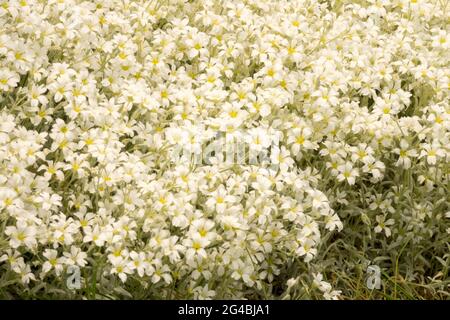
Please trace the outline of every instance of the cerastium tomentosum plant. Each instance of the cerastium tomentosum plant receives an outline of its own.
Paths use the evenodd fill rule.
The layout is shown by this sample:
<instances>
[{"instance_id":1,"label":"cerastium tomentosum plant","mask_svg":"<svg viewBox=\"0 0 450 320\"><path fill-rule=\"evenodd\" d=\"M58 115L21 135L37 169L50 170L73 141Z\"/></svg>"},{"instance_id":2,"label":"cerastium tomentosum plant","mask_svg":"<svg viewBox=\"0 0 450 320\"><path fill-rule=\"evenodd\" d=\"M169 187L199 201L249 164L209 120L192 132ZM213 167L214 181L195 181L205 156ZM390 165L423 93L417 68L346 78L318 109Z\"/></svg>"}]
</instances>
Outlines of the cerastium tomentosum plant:
<instances>
[{"instance_id":1,"label":"cerastium tomentosum plant","mask_svg":"<svg viewBox=\"0 0 450 320\"><path fill-rule=\"evenodd\" d=\"M449 297L449 196L449 11L448 1L416 0L325 1L311 0L178 0L152 1L92 0L13 0L0 2L0 297L5 298L254 298L312 299Z\"/></svg>"}]
</instances>

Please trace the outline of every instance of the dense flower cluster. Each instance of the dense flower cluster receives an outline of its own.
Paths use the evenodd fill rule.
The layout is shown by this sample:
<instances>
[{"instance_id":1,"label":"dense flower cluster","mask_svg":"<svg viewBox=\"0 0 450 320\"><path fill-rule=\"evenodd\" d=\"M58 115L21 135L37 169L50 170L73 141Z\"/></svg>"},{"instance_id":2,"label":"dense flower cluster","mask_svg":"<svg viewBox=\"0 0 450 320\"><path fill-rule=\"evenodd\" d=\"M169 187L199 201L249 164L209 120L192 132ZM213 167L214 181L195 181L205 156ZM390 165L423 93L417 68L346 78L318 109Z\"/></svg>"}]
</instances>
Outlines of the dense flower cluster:
<instances>
[{"instance_id":1,"label":"dense flower cluster","mask_svg":"<svg viewBox=\"0 0 450 320\"><path fill-rule=\"evenodd\" d=\"M294 297L299 287L309 286L329 300L340 294L323 279L319 256L323 243L345 231L346 221L355 219L367 225L367 237L421 240L450 232L448 200L450 107L448 102L449 79L449 12L440 1L411 0L329 1L305 0L194 0L142 1L118 0L4 0L0 2L0 214L2 229L0 240L1 273L16 287L66 290L64 275L69 265L81 267L84 291L93 286L123 293L126 285L143 287L155 297L196 298ZM268 137L279 136L278 152L273 148L268 162L231 164L216 156L207 163L195 163L186 158L174 159L172 150L179 145L198 154L217 133L239 138L243 131L250 150L260 151L269 146Z\"/></svg>"}]
</instances>

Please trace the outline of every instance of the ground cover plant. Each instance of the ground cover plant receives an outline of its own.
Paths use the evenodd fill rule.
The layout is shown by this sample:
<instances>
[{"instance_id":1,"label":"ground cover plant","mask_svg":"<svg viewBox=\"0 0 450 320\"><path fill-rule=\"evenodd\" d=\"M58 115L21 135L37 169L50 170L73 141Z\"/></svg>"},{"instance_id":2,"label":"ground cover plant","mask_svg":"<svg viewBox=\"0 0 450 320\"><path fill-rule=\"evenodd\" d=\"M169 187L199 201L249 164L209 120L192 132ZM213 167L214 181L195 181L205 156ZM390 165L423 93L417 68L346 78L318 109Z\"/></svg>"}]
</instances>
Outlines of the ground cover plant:
<instances>
[{"instance_id":1,"label":"ground cover plant","mask_svg":"<svg viewBox=\"0 0 450 320\"><path fill-rule=\"evenodd\" d=\"M449 164L449 30L450 6L446 0L372 0L368 1L268 0L135 0L0 0L0 299L90 299L448 299L450 251Z\"/></svg>"}]
</instances>

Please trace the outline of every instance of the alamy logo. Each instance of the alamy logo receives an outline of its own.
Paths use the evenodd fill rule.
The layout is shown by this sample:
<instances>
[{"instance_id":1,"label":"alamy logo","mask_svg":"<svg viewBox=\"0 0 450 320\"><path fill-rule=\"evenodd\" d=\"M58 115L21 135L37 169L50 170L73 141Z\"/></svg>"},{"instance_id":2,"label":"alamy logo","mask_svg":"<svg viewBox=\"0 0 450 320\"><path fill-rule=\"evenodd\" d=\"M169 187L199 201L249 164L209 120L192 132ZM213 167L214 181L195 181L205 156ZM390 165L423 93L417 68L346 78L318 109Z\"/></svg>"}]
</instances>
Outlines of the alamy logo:
<instances>
[{"instance_id":1,"label":"alamy logo","mask_svg":"<svg viewBox=\"0 0 450 320\"><path fill-rule=\"evenodd\" d=\"M277 167L280 154L279 141L280 143L281 133L275 130L269 129L261 129L237 130L231 133L219 132L206 132L199 129L193 132L182 128L175 128L168 131L167 136L172 146L170 151L171 161L177 163L184 162L198 164L205 164L210 165L216 163L236 164L265 165Z\"/></svg>"},{"instance_id":2,"label":"alamy logo","mask_svg":"<svg viewBox=\"0 0 450 320\"><path fill-rule=\"evenodd\" d=\"M367 273L368 275L366 283L368 289L372 290L375 289L379 290L381 287L381 271L378 265L369 265L367 269Z\"/></svg>"},{"instance_id":3,"label":"alamy logo","mask_svg":"<svg viewBox=\"0 0 450 320\"><path fill-rule=\"evenodd\" d=\"M66 280L66 284L68 288L68 289L73 290L80 289L81 287L81 275L79 266L71 265L67 267L67 274L68 276Z\"/></svg>"}]
</instances>

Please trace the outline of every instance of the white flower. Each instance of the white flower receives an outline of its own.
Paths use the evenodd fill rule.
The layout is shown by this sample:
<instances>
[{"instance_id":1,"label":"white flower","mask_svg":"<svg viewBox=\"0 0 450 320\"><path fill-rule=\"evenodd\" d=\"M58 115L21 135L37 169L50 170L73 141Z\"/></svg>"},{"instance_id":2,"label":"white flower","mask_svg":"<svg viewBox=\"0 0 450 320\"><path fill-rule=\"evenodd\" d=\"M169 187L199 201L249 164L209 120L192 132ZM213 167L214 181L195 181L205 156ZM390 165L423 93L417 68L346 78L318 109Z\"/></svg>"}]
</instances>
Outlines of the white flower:
<instances>
[{"instance_id":1,"label":"white flower","mask_svg":"<svg viewBox=\"0 0 450 320\"><path fill-rule=\"evenodd\" d=\"M65 258L65 263L68 265L77 265L81 267L82 267L86 266L87 262L86 260L87 256L88 255L79 248L71 245L70 252L64 252L63 254Z\"/></svg>"},{"instance_id":2,"label":"white flower","mask_svg":"<svg viewBox=\"0 0 450 320\"><path fill-rule=\"evenodd\" d=\"M400 148L397 148L393 150L393 151L399 155L399 157L396 164L398 166L402 166L406 169L409 169L411 166L411 160L410 158L416 157L417 153L415 149L410 149L409 146L408 142L406 140L402 139L400 142Z\"/></svg>"},{"instance_id":3,"label":"white flower","mask_svg":"<svg viewBox=\"0 0 450 320\"><path fill-rule=\"evenodd\" d=\"M210 196L208 200L207 200L205 204L210 210L214 210L218 212L219 213L223 213L227 207L229 205L235 202L236 201L236 197L228 194L227 191L223 185L220 185L216 190L210 193Z\"/></svg>"},{"instance_id":4,"label":"white flower","mask_svg":"<svg viewBox=\"0 0 450 320\"><path fill-rule=\"evenodd\" d=\"M315 244L316 243L312 240L308 238L304 238L300 241L300 245L296 251L297 255L302 256L304 256L304 261L307 262L311 261L316 254L318 249L314 248Z\"/></svg>"},{"instance_id":5,"label":"white flower","mask_svg":"<svg viewBox=\"0 0 450 320\"><path fill-rule=\"evenodd\" d=\"M116 257L114 256L110 258L111 266L112 264L111 274L117 274L121 281L124 282L127 280L127 275L132 273L132 270L130 269L128 261L121 256Z\"/></svg>"},{"instance_id":6,"label":"white flower","mask_svg":"<svg viewBox=\"0 0 450 320\"><path fill-rule=\"evenodd\" d=\"M18 75L18 74L15 73L6 68L2 68L1 70L0 68L0 90L7 91L8 91L12 88L16 87L16 86L20 79Z\"/></svg>"},{"instance_id":7,"label":"white flower","mask_svg":"<svg viewBox=\"0 0 450 320\"><path fill-rule=\"evenodd\" d=\"M339 173L337 177L338 181L347 181L349 185L351 185L355 184L356 179L359 175L358 169L352 167L354 166L349 162L344 163L346 164L341 165L338 167Z\"/></svg>"},{"instance_id":8,"label":"white flower","mask_svg":"<svg viewBox=\"0 0 450 320\"><path fill-rule=\"evenodd\" d=\"M439 144L429 144L427 143L422 146L424 148L423 149L420 153L419 158L421 158L426 157L427 163L430 165L435 165L439 157L445 157L446 153L445 153L444 149L441 148Z\"/></svg>"},{"instance_id":9,"label":"white flower","mask_svg":"<svg viewBox=\"0 0 450 320\"><path fill-rule=\"evenodd\" d=\"M216 294L217 293L213 290L211 290L209 289L207 284L202 287L201 286L194 288L194 297L195 299L204 300L211 300Z\"/></svg>"},{"instance_id":10,"label":"white flower","mask_svg":"<svg viewBox=\"0 0 450 320\"><path fill-rule=\"evenodd\" d=\"M186 253L186 257L188 260L194 258L195 256L199 256L205 258L207 257L207 253L205 249L210 243L210 241L206 237L202 237L199 233L196 233L191 236L191 238L186 239L183 241L183 245L187 248Z\"/></svg>"},{"instance_id":11,"label":"white flower","mask_svg":"<svg viewBox=\"0 0 450 320\"><path fill-rule=\"evenodd\" d=\"M41 203L43 209L45 210L49 210L54 207L57 207L62 205L61 201L62 197L57 194L54 194L50 195L49 193L45 192L38 197L36 197L36 202Z\"/></svg>"},{"instance_id":12,"label":"white flower","mask_svg":"<svg viewBox=\"0 0 450 320\"><path fill-rule=\"evenodd\" d=\"M32 107L36 107L40 104L44 106L48 105L48 100L46 96L44 94L46 93L47 89L43 86L39 86L33 85L30 91L29 92L31 105Z\"/></svg>"},{"instance_id":13,"label":"white flower","mask_svg":"<svg viewBox=\"0 0 450 320\"><path fill-rule=\"evenodd\" d=\"M387 238L391 236L391 230L389 227L389 226L394 225L395 222L394 219L390 219L386 220L386 217L383 215L377 215L376 218L376 220L378 223L374 230L377 233L384 231Z\"/></svg>"},{"instance_id":14,"label":"white flower","mask_svg":"<svg viewBox=\"0 0 450 320\"><path fill-rule=\"evenodd\" d=\"M51 269L55 269L56 274L59 275L61 274L64 268L63 264L64 262L64 258L60 257L58 259L58 253L56 250L50 249L46 249L43 254L43 256L48 260L43 264L42 268L42 272L45 273L49 272Z\"/></svg>"}]
</instances>

